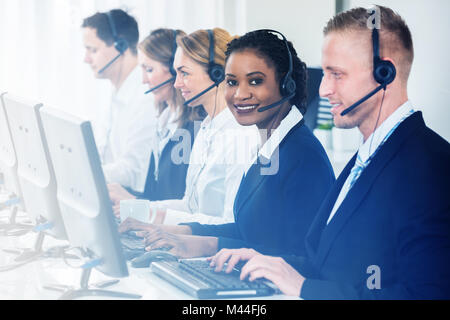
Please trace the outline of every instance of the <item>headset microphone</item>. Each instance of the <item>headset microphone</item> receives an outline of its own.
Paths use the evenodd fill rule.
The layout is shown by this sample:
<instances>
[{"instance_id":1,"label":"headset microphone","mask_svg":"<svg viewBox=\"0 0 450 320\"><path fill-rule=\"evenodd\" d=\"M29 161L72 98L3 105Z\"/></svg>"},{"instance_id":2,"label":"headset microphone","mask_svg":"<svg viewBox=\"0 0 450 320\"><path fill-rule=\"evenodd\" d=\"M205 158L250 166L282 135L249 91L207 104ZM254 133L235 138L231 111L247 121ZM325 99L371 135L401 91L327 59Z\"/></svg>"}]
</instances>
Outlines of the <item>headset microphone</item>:
<instances>
[{"instance_id":1,"label":"headset microphone","mask_svg":"<svg viewBox=\"0 0 450 320\"><path fill-rule=\"evenodd\" d=\"M120 53L109 62L101 69L97 72L100 74L102 73L107 69L121 56L122 56L123 53Z\"/></svg>"},{"instance_id":2,"label":"headset microphone","mask_svg":"<svg viewBox=\"0 0 450 320\"><path fill-rule=\"evenodd\" d=\"M124 54L124 53L129 47L128 41L126 39L118 37L116 26L112 17L112 11L110 11L105 13L109 24L114 41L114 45L115 49L120 53L116 56L102 68L98 71L99 74L103 73L106 69L110 67L118 58Z\"/></svg>"},{"instance_id":3,"label":"headset microphone","mask_svg":"<svg viewBox=\"0 0 450 320\"><path fill-rule=\"evenodd\" d=\"M287 101L295 96L295 91L294 93L286 97L285 97L278 101L274 103L267 106L262 107L258 109L258 112L262 112L268 110L281 104Z\"/></svg>"},{"instance_id":4,"label":"headset microphone","mask_svg":"<svg viewBox=\"0 0 450 320\"><path fill-rule=\"evenodd\" d=\"M263 31L275 33L281 35L282 39L285 44L289 60L289 67L287 72L281 80L280 83L280 92L283 98L276 102L258 109L258 112L263 112L279 105L287 101L292 98L296 95L296 83L292 77L293 67L293 60L286 37L280 32L275 30L269 29L261 29L254 32Z\"/></svg>"},{"instance_id":5,"label":"headset microphone","mask_svg":"<svg viewBox=\"0 0 450 320\"><path fill-rule=\"evenodd\" d=\"M225 78L225 72L223 66L214 62L214 51L215 47L214 40L214 35L212 30L207 30L210 44L209 51L209 55L208 74L210 78L214 83L209 87L198 94L192 98L184 102L184 105L187 106L192 102L209 91L213 88L219 85Z\"/></svg>"},{"instance_id":6,"label":"headset microphone","mask_svg":"<svg viewBox=\"0 0 450 320\"><path fill-rule=\"evenodd\" d=\"M209 87L198 94L192 98L184 102L184 105L187 106L192 102L209 91L216 86L218 85L215 83L213 84Z\"/></svg>"},{"instance_id":7,"label":"headset microphone","mask_svg":"<svg viewBox=\"0 0 450 320\"><path fill-rule=\"evenodd\" d=\"M358 106L367 100L375 94L382 89L386 90L386 87L382 85L380 85L375 89L359 100L352 105L341 112L341 116L343 116L350 112Z\"/></svg>"},{"instance_id":8,"label":"headset microphone","mask_svg":"<svg viewBox=\"0 0 450 320\"><path fill-rule=\"evenodd\" d=\"M176 39L177 35L177 30L173 30L173 44L171 58L169 64L169 70L172 76L171 78L146 91L144 94L147 94L152 92L158 89L167 84L175 81L176 79L176 72L173 66L174 59L177 47Z\"/></svg>"},{"instance_id":9,"label":"headset microphone","mask_svg":"<svg viewBox=\"0 0 450 320\"><path fill-rule=\"evenodd\" d=\"M382 60L379 54L379 34L377 28L373 28L372 34L373 52L373 76L376 81L381 86L379 86L365 96L349 107L342 111L340 115L343 116L350 112L358 106L367 100L375 94L382 89L386 90L387 85L393 82L396 76L396 68L390 61Z\"/></svg>"},{"instance_id":10,"label":"headset microphone","mask_svg":"<svg viewBox=\"0 0 450 320\"><path fill-rule=\"evenodd\" d=\"M174 82L176 78L176 76L174 76L169 79L148 90L144 93L146 94L150 93L169 83Z\"/></svg>"}]
</instances>

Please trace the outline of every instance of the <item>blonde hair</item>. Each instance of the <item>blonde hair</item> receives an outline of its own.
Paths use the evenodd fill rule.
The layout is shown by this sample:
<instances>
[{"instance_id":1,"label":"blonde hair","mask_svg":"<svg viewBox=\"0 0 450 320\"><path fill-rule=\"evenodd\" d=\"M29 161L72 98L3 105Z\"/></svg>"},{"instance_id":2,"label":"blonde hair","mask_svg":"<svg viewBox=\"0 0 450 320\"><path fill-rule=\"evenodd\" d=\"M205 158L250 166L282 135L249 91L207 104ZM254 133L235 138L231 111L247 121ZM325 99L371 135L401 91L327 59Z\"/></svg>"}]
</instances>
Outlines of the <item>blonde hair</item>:
<instances>
[{"instance_id":1,"label":"blonde hair","mask_svg":"<svg viewBox=\"0 0 450 320\"><path fill-rule=\"evenodd\" d=\"M186 55L204 67L206 72L208 70L209 60L210 41L207 29L201 29L182 37L177 37L177 43L180 48L182 48ZM227 49L227 44L234 39L226 30L219 28L212 29L214 37L214 63L224 66L226 57L225 53Z\"/></svg>"},{"instance_id":2,"label":"blonde hair","mask_svg":"<svg viewBox=\"0 0 450 320\"><path fill-rule=\"evenodd\" d=\"M398 74L406 81L409 76L414 57L414 51L411 33L406 23L400 15L387 7L381 6L377 6L380 12L380 21L381 25L380 34L380 50L381 54L385 50L397 55L399 59ZM368 28L368 23L370 17L368 9L358 7L339 13L328 21L323 31L325 36L333 32L346 32L357 31L364 32L369 36L372 30Z\"/></svg>"},{"instance_id":3,"label":"blonde hair","mask_svg":"<svg viewBox=\"0 0 450 320\"><path fill-rule=\"evenodd\" d=\"M187 34L181 30L167 29L160 28L153 31L139 44L138 48L151 59L159 62L171 69L173 62L173 58L175 51L178 37L183 37ZM183 105L184 101L180 90L172 86L172 99L171 103L179 110L180 117L177 120L179 127L183 126L186 121L191 120L201 120L203 111L196 108L188 108ZM156 106L160 114L169 104L165 101L158 103Z\"/></svg>"}]
</instances>

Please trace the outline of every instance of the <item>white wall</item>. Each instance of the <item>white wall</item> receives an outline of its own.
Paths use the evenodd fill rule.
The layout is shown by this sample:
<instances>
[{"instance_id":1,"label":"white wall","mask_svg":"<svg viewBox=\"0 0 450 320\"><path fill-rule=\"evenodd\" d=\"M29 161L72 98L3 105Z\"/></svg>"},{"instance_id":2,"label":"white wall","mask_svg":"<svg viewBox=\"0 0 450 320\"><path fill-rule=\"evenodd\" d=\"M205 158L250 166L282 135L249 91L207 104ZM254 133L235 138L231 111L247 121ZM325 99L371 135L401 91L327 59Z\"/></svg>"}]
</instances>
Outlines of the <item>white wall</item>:
<instances>
[{"instance_id":1,"label":"white wall","mask_svg":"<svg viewBox=\"0 0 450 320\"><path fill-rule=\"evenodd\" d=\"M240 29L236 31L241 34L248 31L263 28L268 28L275 29L283 33L288 39L292 41L301 59L309 66L320 66L320 60L322 41L322 30L328 20L334 15L335 9L335 1L325 0L318 0L314 1L306 0L245 0L240 2L241 6L237 7L244 22L241 21Z\"/></svg>"},{"instance_id":2,"label":"white wall","mask_svg":"<svg viewBox=\"0 0 450 320\"><path fill-rule=\"evenodd\" d=\"M450 74L450 20L448 16L450 11L450 0L432 0L428 1L418 0L397 0L393 1L381 0L374 4L387 6L391 8L402 16L411 30L415 53L415 57L408 86L409 97L416 109L423 111L424 119L428 126L450 142L450 102L450 87L448 78ZM370 0L351 0L349 6L354 7L359 6L368 7L374 3Z\"/></svg>"},{"instance_id":3,"label":"white wall","mask_svg":"<svg viewBox=\"0 0 450 320\"><path fill-rule=\"evenodd\" d=\"M233 34L240 34L259 28L274 28L284 33L294 44L301 58L310 66L320 65L323 26L335 13L335 1L329 0L130 0L0 0L0 88L35 98L79 115L91 118L100 104L108 102L108 83L94 79L90 69L83 62L83 51L80 28L82 18L97 11L104 11L116 7L128 8L138 21L142 38L152 29L159 27L175 27L190 32L202 28L223 27ZM446 77L450 73L449 42L450 20L447 16L450 11L450 1L446 0L380 0L379 4L390 6L404 17L412 32L416 55L409 83L410 98L417 109L423 110L426 123L445 138L450 141L450 126L446 125L450 118L450 110L446 101L450 93ZM370 6L373 0L345 0L349 6Z\"/></svg>"},{"instance_id":4,"label":"white wall","mask_svg":"<svg viewBox=\"0 0 450 320\"><path fill-rule=\"evenodd\" d=\"M0 0L0 91L8 91L64 110L87 119L95 119L99 111L103 110L109 103L111 88L109 81L95 79L89 67L83 62L84 54L81 29L82 19L99 11L103 12L115 8L125 9L138 20L141 39L148 35L150 30L161 27L180 28L189 33L201 28L223 27L225 20L224 0L71 0Z\"/></svg>"}]
</instances>

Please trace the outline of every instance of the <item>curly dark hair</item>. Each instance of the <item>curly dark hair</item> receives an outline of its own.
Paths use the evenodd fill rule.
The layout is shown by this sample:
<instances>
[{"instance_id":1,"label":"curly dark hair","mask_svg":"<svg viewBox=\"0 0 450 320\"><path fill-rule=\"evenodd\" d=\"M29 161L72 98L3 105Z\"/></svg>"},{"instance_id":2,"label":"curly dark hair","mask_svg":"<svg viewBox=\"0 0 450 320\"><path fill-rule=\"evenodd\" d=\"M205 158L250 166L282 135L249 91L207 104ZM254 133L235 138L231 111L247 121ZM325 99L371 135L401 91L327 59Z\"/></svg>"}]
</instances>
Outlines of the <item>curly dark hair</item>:
<instances>
[{"instance_id":1,"label":"curly dark hair","mask_svg":"<svg viewBox=\"0 0 450 320\"><path fill-rule=\"evenodd\" d=\"M226 63L233 52L241 52L248 49L254 50L257 55L264 59L268 66L274 67L277 82L279 83L284 75L289 71L289 57L284 40L280 39L276 34L266 30L257 30L249 32L244 35L229 42L227 47L226 56ZM287 41L289 50L291 54L293 62L293 66L292 77L296 84L296 95L288 101L300 110L302 114L306 114L307 104L307 83L308 73L306 64L299 58L295 49L290 41Z\"/></svg>"}]
</instances>

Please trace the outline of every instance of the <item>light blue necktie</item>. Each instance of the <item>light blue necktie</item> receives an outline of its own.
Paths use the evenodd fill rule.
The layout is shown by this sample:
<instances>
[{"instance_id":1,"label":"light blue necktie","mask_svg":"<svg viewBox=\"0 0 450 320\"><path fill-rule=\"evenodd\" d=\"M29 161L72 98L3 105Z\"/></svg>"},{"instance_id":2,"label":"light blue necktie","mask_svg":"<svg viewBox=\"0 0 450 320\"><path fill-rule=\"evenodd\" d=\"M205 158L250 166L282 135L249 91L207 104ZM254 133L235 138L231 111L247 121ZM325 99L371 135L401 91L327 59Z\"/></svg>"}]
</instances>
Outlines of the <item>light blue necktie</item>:
<instances>
[{"instance_id":1,"label":"light blue necktie","mask_svg":"<svg viewBox=\"0 0 450 320\"><path fill-rule=\"evenodd\" d=\"M395 126L389 131L383 139L379 146L377 148L369 157L365 162L363 162L359 154L357 156L354 167L352 168L348 178L349 180L349 190L350 190L363 171L369 164L378 151L383 145L385 142L400 124L401 123L409 116L414 112L414 110L410 110L405 116L401 118L399 122L397 122Z\"/></svg>"},{"instance_id":2,"label":"light blue necktie","mask_svg":"<svg viewBox=\"0 0 450 320\"><path fill-rule=\"evenodd\" d=\"M377 148L369 157L366 161L363 162L358 152L355 163L343 186L329 217L327 221L327 225L331 221L337 211L348 193L359 177L363 171L369 164L378 151L387 140L390 136L400 124L404 120L415 111L412 108L405 116L401 118L391 130L385 136L380 144Z\"/></svg>"}]
</instances>

